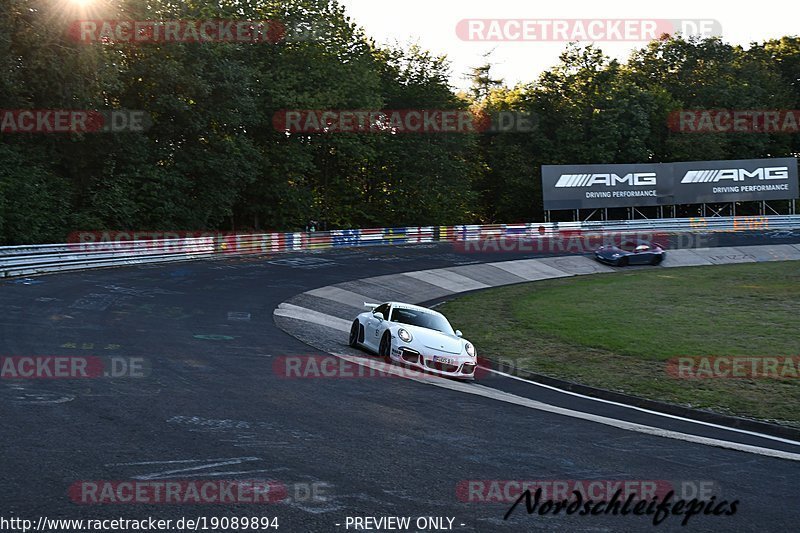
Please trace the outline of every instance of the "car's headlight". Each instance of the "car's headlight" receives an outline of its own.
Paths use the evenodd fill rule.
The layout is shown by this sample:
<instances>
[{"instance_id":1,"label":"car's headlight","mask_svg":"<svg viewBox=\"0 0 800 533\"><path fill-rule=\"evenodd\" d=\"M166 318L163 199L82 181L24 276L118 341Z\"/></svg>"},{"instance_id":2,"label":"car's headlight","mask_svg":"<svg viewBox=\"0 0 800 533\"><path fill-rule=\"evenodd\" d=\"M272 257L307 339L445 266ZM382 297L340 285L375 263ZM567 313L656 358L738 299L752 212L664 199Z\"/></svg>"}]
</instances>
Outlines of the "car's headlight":
<instances>
[{"instance_id":1,"label":"car's headlight","mask_svg":"<svg viewBox=\"0 0 800 533\"><path fill-rule=\"evenodd\" d=\"M465 342L465 349L468 355L472 357L476 357L476 352L474 347L471 343L467 342L466 344Z\"/></svg>"},{"instance_id":2,"label":"car's headlight","mask_svg":"<svg viewBox=\"0 0 800 533\"><path fill-rule=\"evenodd\" d=\"M411 334L406 330L402 328L401 327L398 331L398 336L402 341L407 343L411 342L413 338Z\"/></svg>"}]
</instances>

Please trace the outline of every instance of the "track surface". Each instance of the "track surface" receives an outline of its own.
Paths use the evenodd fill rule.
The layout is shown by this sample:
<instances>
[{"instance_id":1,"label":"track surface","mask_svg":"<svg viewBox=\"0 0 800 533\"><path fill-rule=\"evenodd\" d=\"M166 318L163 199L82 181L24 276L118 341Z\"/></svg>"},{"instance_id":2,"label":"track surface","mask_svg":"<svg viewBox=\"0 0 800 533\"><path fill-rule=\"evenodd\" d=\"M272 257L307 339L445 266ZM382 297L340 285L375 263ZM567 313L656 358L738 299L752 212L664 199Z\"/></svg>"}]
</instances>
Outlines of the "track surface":
<instances>
[{"instance_id":1,"label":"track surface","mask_svg":"<svg viewBox=\"0 0 800 533\"><path fill-rule=\"evenodd\" d=\"M271 315L276 305L308 289L371 276L485 261L524 258L531 254L463 255L443 244L339 251L265 258L258 257L85 272L3 282L0 289L0 355L109 355L143 357L151 369L149 377L134 379L58 380L0 380L3 516L66 518L171 518L205 516L279 516L282 531L343 531L347 516L455 516L455 531L541 530L598 531L646 531L654 528L649 517L527 516L520 508L505 522L501 520L509 504L460 502L455 488L465 480L667 480L673 483L713 481L718 499L741 501L734 517L695 516L684 529L676 516L666 520L658 530L792 531L800 519L794 488L800 476L800 463L641 434L410 381L395 379L283 379L273 373L273 360L284 355L323 354L276 328ZM76 505L68 496L69 485L84 480L126 480L158 475L185 480L187 473L164 474L179 467L219 463L229 458L228 464L191 471L197 479L276 479L289 487L289 500L271 505ZM303 483L325 483L325 501L302 501L292 492ZM228 313L250 313L247 321Z\"/></svg>"}]
</instances>

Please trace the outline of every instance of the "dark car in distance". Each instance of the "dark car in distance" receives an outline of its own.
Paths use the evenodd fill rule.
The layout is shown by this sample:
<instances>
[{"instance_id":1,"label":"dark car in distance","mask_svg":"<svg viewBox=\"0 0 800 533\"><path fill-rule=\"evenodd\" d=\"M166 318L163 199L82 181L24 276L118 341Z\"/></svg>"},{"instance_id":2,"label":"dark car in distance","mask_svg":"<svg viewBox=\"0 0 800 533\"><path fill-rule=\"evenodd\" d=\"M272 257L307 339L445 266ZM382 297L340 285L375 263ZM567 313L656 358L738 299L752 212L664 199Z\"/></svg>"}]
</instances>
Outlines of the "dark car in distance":
<instances>
[{"instance_id":1,"label":"dark car in distance","mask_svg":"<svg viewBox=\"0 0 800 533\"><path fill-rule=\"evenodd\" d=\"M602 246L595 251L595 258L600 262L614 266L643 265L641 264L657 265L661 263L665 257L666 253L660 245L643 241L623 241L619 246L611 245Z\"/></svg>"}]
</instances>

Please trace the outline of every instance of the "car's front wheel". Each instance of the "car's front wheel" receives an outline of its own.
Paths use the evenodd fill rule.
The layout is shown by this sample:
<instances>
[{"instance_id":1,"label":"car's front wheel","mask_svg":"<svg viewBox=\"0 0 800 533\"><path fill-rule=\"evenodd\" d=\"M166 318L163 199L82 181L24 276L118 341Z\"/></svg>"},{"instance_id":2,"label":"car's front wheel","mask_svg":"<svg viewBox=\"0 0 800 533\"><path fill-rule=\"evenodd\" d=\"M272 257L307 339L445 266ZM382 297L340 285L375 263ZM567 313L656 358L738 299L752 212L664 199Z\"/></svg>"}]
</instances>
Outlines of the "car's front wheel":
<instances>
[{"instance_id":1,"label":"car's front wheel","mask_svg":"<svg viewBox=\"0 0 800 533\"><path fill-rule=\"evenodd\" d=\"M626 257L621 257L617 262L617 266L622 267L624 267L628 265L628 258Z\"/></svg>"},{"instance_id":2,"label":"car's front wheel","mask_svg":"<svg viewBox=\"0 0 800 533\"><path fill-rule=\"evenodd\" d=\"M383 336L380 342L379 347L379 355L383 358L386 363L391 363L390 352L391 354L391 335L389 331L386 331Z\"/></svg>"},{"instance_id":3,"label":"car's front wheel","mask_svg":"<svg viewBox=\"0 0 800 533\"><path fill-rule=\"evenodd\" d=\"M360 324L358 320L355 320L352 325L350 330L349 339L349 345L354 348L358 347L359 336L360 332Z\"/></svg>"}]
</instances>

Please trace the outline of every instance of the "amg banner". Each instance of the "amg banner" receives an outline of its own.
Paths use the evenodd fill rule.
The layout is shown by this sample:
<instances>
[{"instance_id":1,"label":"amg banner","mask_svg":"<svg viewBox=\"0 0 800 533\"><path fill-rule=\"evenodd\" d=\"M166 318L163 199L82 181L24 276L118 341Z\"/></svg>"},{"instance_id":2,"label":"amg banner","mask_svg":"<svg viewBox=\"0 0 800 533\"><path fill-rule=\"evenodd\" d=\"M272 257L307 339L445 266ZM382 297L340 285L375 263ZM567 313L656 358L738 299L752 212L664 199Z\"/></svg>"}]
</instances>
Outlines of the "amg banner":
<instances>
[{"instance_id":1,"label":"amg banner","mask_svg":"<svg viewBox=\"0 0 800 533\"><path fill-rule=\"evenodd\" d=\"M553 210L651 206L681 204L712 203L790 199L798 197L798 171L796 158L687 162L652 164L577 165L542 165L542 185L545 210Z\"/></svg>"},{"instance_id":2,"label":"amg banner","mask_svg":"<svg viewBox=\"0 0 800 533\"><path fill-rule=\"evenodd\" d=\"M672 163L674 178L673 192L676 204L705 203L717 203L789 199L798 198L798 167L796 158L777 158L771 159L692 162Z\"/></svg>"},{"instance_id":3,"label":"amg banner","mask_svg":"<svg viewBox=\"0 0 800 533\"><path fill-rule=\"evenodd\" d=\"M612 165L542 165L542 186L545 210L553 210L640 206L654 206L671 204L671 188L672 181L664 164L616 164Z\"/></svg>"}]
</instances>

